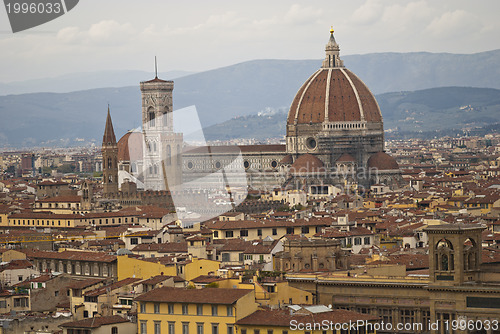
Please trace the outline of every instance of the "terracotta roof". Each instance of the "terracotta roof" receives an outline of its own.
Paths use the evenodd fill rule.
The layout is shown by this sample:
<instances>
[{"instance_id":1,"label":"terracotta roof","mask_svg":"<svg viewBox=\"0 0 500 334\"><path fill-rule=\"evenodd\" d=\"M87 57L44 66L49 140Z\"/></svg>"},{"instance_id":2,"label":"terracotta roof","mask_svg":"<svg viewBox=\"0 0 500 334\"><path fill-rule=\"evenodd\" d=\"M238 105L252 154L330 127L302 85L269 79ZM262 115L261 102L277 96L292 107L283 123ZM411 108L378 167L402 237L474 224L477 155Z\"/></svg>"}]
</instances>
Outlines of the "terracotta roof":
<instances>
[{"instance_id":1,"label":"terracotta roof","mask_svg":"<svg viewBox=\"0 0 500 334\"><path fill-rule=\"evenodd\" d=\"M337 160L336 163L345 162L356 162L356 161L353 156L347 153L343 153Z\"/></svg>"},{"instance_id":2,"label":"terracotta roof","mask_svg":"<svg viewBox=\"0 0 500 334\"><path fill-rule=\"evenodd\" d=\"M261 325L265 326L290 327L291 320L297 320L298 323L320 323L326 320L329 322L338 323L349 323L349 321L355 322L358 320L378 320L379 318L372 315L359 313L351 311L336 309L329 312L325 312L310 314L290 314L290 310L271 310L267 309L265 310L259 310L237 321L236 324L241 325L252 325L256 326Z\"/></svg>"},{"instance_id":3,"label":"terracotta roof","mask_svg":"<svg viewBox=\"0 0 500 334\"><path fill-rule=\"evenodd\" d=\"M370 156L367 163L368 168L376 168L380 170L399 170L399 166L394 158L384 152L378 152Z\"/></svg>"},{"instance_id":4,"label":"terracotta roof","mask_svg":"<svg viewBox=\"0 0 500 334\"><path fill-rule=\"evenodd\" d=\"M134 285L145 284L151 285L155 285L171 278L175 279L174 280L174 282L182 282L185 280L178 276L159 275L155 275L157 276L150 277L149 279L145 279L141 281L134 283Z\"/></svg>"},{"instance_id":5,"label":"terracotta roof","mask_svg":"<svg viewBox=\"0 0 500 334\"><path fill-rule=\"evenodd\" d=\"M311 154L306 153L308 154L304 154L300 155L292 165L293 172L295 173L299 173L318 172L322 170L323 170L324 165L322 161L316 157Z\"/></svg>"},{"instance_id":6,"label":"terracotta roof","mask_svg":"<svg viewBox=\"0 0 500 334\"><path fill-rule=\"evenodd\" d=\"M320 123L325 121L325 106L328 102L328 121L335 122L339 122L360 121L365 120L369 122L382 122L382 115L375 99L367 87L358 77L348 70L344 68L322 68L315 72L303 85L297 93L292 103L288 116L287 123L292 124L296 123L301 124Z\"/></svg>"},{"instance_id":7,"label":"terracotta roof","mask_svg":"<svg viewBox=\"0 0 500 334\"><path fill-rule=\"evenodd\" d=\"M31 250L22 250L27 256L28 258L33 259L37 258L54 259L67 260L82 261L105 262L109 263L110 262L116 261L116 256L100 252L74 251L68 251L68 250L61 252L47 251Z\"/></svg>"},{"instance_id":8,"label":"terracotta roof","mask_svg":"<svg viewBox=\"0 0 500 334\"><path fill-rule=\"evenodd\" d=\"M98 328L104 325L118 324L119 323L129 322L128 320L122 317L117 315L112 316L94 317L77 321L69 322L61 324L60 327L77 328Z\"/></svg>"},{"instance_id":9,"label":"terracotta roof","mask_svg":"<svg viewBox=\"0 0 500 334\"><path fill-rule=\"evenodd\" d=\"M89 278L85 279L79 280L68 285L67 287L73 289L83 289L99 283L104 282L107 280L105 279L92 278Z\"/></svg>"},{"instance_id":10,"label":"terracotta roof","mask_svg":"<svg viewBox=\"0 0 500 334\"><path fill-rule=\"evenodd\" d=\"M143 134L139 132L135 131L130 131L124 135L118 142L117 147L118 145L118 161L135 161L143 159Z\"/></svg>"},{"instance_id":11,"label":"terracotta roof","mask_svg":"<svg viewBox=\"0 0 500 334\"><path fill-rule=\"evenodd\" d=\"M46 180L48 181L43 181L37 184L37 186L51 186L64 185L68 185L70 184L62 181L56 181Z\"/></svg>"},{"instance_id":12,"label":"terracotta roof","mask_svg":"<svg viewBox=\"0 0 500 334\"><path fill-rule=\"evenodd\" d=\"M249 293L253 292L253 290L233 289L223 289L219 288L215 289L188 289L165 287L152 290L136 298L137 301L167 302L188 303L211 304L232 304Z\"/></svg>"},{"instance_id":13,"label":"terracotta roof","mask_svg":"<svg viewBox=\"0 0 500 334\"><path fill-rule=\"evenodd\" d=\"M289 154L285 156L280 162L282 164L292 164L293 162L293 158L291 154Z\"/></svg>"},{"instance_id":14,"label":"terracotta roof","mask_svg":"<svg viewBox=\"0 0 500 334\"><path fill-rule=\"evenodd\" d=\"M173 83L173 81L169 81L160 79L157 77L154 78L154 79L147 81L144 82L147 83L163 83L161 82L166 83Z\"/></svg>"},{"instance_id":15,"label":"terracotta roof","mask_svg":"<svg viewBox=\"0 0 500 334\"><path fill-rule=\"evenodd\" d=\"M92 297L94 297L102 295L106 293L120 288L134 283L141 280L142 279L136 278L127 278L122 280L121 280L111 284L98 288L94 290L88 291L85 294L85 296Z\"/></svg>"},{"instance_id":16,"label":"terracotta roof","mask_svg":"<svg viewBox=\"0 0 500 334\"><path fill-rule=\"evenodd\" d=\"M80 203L81 201L81 196L71 195L68 195L64 196L59 196L46 198L38 200L37 202L47 203L48 202L52 203L55 202L65 202Z\"/></svg>"},{"instance_id":17,"label":"terracotta roof","mask_svg":"<svg viewBox=\"0 0 500 334\"><path fill-rule=\"evenodd\" d=\"M30 261L26 260L13 260L8 263L0 267L0 271L11 270L22 269L31 268L34 266L33 265Z\"/></svg>"},{"instance_id":18,"label":"terracotta roof","mask_svg":"<svg viewBox=\"0 0 500 334\"><path fill-rule=\"evenodd\" d=\"M187 253L187 242L170 242L168 243L146 243L140 244L136 246L132 249L133 252L146 251L156 251L160 253Z\"/></svg>"}]
</instances>

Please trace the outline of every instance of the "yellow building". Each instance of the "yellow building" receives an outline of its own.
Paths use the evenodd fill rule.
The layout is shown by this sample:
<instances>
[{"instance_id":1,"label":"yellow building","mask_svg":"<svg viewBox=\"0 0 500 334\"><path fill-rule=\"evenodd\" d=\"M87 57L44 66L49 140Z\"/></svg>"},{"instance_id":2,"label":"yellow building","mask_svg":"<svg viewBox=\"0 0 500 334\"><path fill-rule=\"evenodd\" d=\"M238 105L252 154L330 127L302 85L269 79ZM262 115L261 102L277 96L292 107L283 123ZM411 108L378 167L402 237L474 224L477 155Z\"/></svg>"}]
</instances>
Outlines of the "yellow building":
<instances>
[{"instance_id":1,"label":"yellow building","mask_svg":"<svg viewBox=\"0 0 500 334\"><path fill-rule=\"evenodd\" d=\"M235 334L235 322L249 315L257 310L257 305L253 291L244 289L215 289L211 288L199 289L184 289L164 287L147 292L135 299L138 304L138 311L137 320L140 334L153 333L186 334L200 334L204 333L221 334Z\"/></svg>"},{"instance_id":2,"label":"yellow building","mask_svg":"<svg viewBox=\"0 0 500 334\"><path fill-rule=\"evenodd\" d=\"M332 218L321 218L310 218L290 220L278 219L249 220L229 221L214 221L205 223L205 227L213 231L213 239L220 239L243 238L248 240L263 239L270 237L275 240L280 238L288 234L303 234L307 237L311 237L315 234L321 231L321 229L332 224Z\"/></svg>"},{"instance_id":3,"label":"yellow building","mask_svg":"<svg viewBox=\"0 0 500 334\"><path fill-rule=\"evenodd\" d=\"M251 281L243 281L241 276L237 278L220 279L216 281L219 288L226 289L247 289L254 290L256 303L263 306L290 304L292 303L305 305L312 304L313 298L313 293L293 287L289 285L288 281L279 279L280 278L267 277L260 279L255 275Z\"/></svg>"},{"instance_id":4,"label":"yellow building","mask_svg":"<svg viewBox=\"0 0 500 334\"><path fill-rule=\"evenodd\" d=\"M35 226L40 227L48 227L71 228L79 226L85 225L84 221L83 216L74 214L57 214L42 212L28 212L24 213L20 213L12 214L8 216L8 220L1 219L0 226L22 226L31 227Z\"/></svg>"},{"instance_id":5,"label":"yellow building","mask_svg":"<svg viewBox=\"0 0 500 334\"><path fill-rule=\"evenodd\" d=\"M117 257L117 266L118 280L122 280L130 277L134 277L142 279L145 279L158 275L177 276L175 265L166 265L159 262L145 261L147 260L130 257L126 255L122 255Z\"/></svg>"},{"instance_id":6,"label":"yellow building","mask_svg":"<svg viewBox=\"0 0 500 334\"><path fill-rule=\"evenodd\" d=\"M213 274L217 272L221 262L211 260L194 258L187 261L163 264L159 258L156 262L154 258L146 259L139 259L124 255L117 257L117 262L118 280L122 280L131 277L146 279L156 275L179 276L184 279L189 281L196 277L203 275Z\"/></svg>"},{"instance_id":7,"label":"yellow building","mask_svg":"<svg viewBox=\"0 0 500 334\"><path fill-rule=\"evenodd\" d=\"M68 196L59 196L46 198L35 201L35 211L50 211L57 214L76 214L85 213L89 210L83 210L81 203L81 196L66 195Z\"/></svg>"}]
</instances>

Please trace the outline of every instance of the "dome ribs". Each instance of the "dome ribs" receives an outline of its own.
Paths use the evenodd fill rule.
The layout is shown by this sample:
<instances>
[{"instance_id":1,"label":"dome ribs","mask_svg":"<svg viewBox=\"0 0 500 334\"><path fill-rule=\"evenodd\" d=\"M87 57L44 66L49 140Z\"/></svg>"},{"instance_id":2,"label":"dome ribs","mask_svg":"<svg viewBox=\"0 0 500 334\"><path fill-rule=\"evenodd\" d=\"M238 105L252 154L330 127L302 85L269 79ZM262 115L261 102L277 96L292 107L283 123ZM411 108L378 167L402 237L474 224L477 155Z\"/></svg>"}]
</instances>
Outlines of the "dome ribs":
<instances>
[{"instance_id":1,"label":"dome ribs","mask_svg":"<svg viewBox=\"0 0 500 334\"><path fill-rule=\"evenodd\" d=\"M351 80L358 90L358 94L362 104L365 118L366 121L371 122L382 122L382 117L380 109L376 100L371 92L368 88L355 74L345 68L345 71Z\"/></svg>"},{"instance_id":2,"label":"dome ribs","mask_svg":"<svg viewBox=\"0 0 500 334\"><path fill-rule=\"evenodd\" d=\"M328 72L327 70L321 70L316 76L308 85L304 91L302 101L300 101L299 112L297 119L298 119L298 123L319 123L323 122L324 118L323 112L325 103L324 99L320 99L320 96L324 96L325 93L326 79Z\"/></svg>"}]
</instances>

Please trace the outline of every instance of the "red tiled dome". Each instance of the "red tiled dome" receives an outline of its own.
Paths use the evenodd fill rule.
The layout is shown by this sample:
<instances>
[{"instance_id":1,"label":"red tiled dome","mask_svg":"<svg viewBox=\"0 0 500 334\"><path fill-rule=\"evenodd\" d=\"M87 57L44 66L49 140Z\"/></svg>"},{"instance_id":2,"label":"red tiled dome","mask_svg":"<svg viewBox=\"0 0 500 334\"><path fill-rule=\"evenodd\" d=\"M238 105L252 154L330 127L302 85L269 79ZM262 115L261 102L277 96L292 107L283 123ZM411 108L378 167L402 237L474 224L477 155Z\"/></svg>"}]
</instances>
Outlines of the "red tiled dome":
<instances>
[{"instance_id":1,"label":"red tiled dome","mask_svg":"<svg viewBox=\"0 0 500 334\"><path fill-rule=\"evenodd\" d=\"M382 116L378 105L373 95L368 88L357 76L347 69L340 67L335 68L322 68L315 72L301 87L295 97L291 105L287 120L287 124L300 124L321 123L326 121L333 122L350 122L355 121L382 122Z\"/></svg>"},{"instance_id":2,"label":"red tiled dome","mask_svg":"<svg viewBox=\"0 0 500 334\"><path fill-rule=\"evenodd\" d=\"M399 166L395 159L386 153L384 152L377 152L370 157L367 162L368 168L376 168L380 170L398 170Z\"/></svg>"},{"instance_id":3,"label":"red tiled dome","mask_svg":"<svg viewBox=\"0 0 500 334\"><path fill-rule=\"evenodd\" d=\"M142 152L143 144L143 133L130 131L122 137L118 142L117 147L118 145L118 161L135 161L143 159L143 150Z\"/></svg>"},{"instance_id":4,"label":"red tiled dome","mask_svg":"<svg viewBox=\"0 0 500 334\"><path fill-rule=\"evenodd\" d=\"M295 173L313 172L317 172L323 169L324 165L322 161L316 157L310 154L304 154L299 156L295 162L293 163L292 168L293 169Z\"/></svg>"},{"instance_id":5,"label":"red tiled dome","mask_svg":"<svg viewBox=\"0 0 500 334\"><path fill-rule=\"evenodd\" d=\"M285 156L280 162L282 164L292 164L293 160L292 156L289 154Z\"/></svg>"},{"instance_id":6,"label":"red tiled dome","mask_svg":"<svg viewBox=\"0 0 500 334\"><path fill-rule=\"evenodd\" d=\"M356 160L350 155L351 154L345 153L338 159L337 159L336 163L349 162L356 162Z\"/></svg>"}]
</instances>

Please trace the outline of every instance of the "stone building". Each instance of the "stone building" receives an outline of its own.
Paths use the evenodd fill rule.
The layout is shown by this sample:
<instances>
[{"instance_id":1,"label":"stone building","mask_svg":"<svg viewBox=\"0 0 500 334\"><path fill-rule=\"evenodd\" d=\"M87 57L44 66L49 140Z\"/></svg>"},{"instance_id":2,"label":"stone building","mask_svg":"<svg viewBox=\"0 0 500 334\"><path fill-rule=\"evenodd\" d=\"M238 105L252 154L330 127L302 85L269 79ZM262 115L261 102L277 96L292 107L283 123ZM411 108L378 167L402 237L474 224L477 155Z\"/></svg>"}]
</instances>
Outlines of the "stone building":
<instances>
[{"instance_id":1,"label":"stone building","mask_svg":"<svg viewBox=\"0 0 500 334\"><path fill-rule=\"evenodd\" d=\"M346 255L341 249L340 241L336 240L326 240L302 238L296 239L289 239L283 242L284 251L275 254L275 269L279 271L289 272L310 271L333 271L341 269L347 269L347 259Z\"/></svg>"},{"instance_id":2,"label":"stone building","mask_svg":"<svg viewBox=\"0 0 500 334\"><path fill-rule=\"evenodd\" d=\"M25 250L27 256L33 263L36 269L41 273L54 272L65 273L74 276L95 277L104 278L117 276L117 256L95 252L77 251L64 251L60 252L48 251Z\"/></svg>"},{"instance_id":3,"label":"stone building","mask_svg":"<svg viewBox=\"0 0 500 334\"><path fill-rule=\"evenodd\" d=\"M500 267L499 263L481 264L481 232L484 226L472 224L448 224L427 227L426 231L429 236L429 275L422 274L407 274L405 267L389 268L386 274L381 273L385 269L381 267L354 270L334 275L323 275L291 274L286 276L292 286L312 292L315 296L316 302L322 304L331 304L335 308L347 309L378 316L386 323L390 323L395 327L387 332L402 332L395 329L397 324L421 324L422 328L413 328L407 332L458 333L500 333L499 329L492 328L491 324L498 319L500 307ZM483 325L490 323L490 330L452 331L446 329L446 324L455 321L479 321ZM431 324L437 324L435 328L430 327Z\"/></svg>"}]
</instances>

